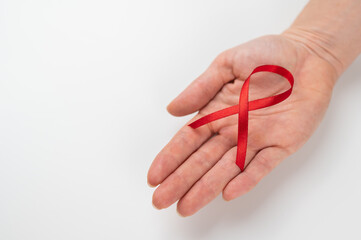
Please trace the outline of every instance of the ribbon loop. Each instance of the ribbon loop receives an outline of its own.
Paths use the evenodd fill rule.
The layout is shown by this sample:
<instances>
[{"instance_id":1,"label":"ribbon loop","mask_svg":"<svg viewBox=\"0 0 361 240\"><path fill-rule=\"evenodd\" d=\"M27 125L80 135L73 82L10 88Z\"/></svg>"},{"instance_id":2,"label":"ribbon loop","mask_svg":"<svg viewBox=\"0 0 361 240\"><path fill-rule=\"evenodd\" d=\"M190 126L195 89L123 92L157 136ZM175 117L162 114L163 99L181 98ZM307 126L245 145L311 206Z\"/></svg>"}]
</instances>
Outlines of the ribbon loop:
<instances>
[{"instance_id":1,"label":"ribbon loop","mask_svg":"<svg viewBox=\"0 0 361 240\"><path fill-rule=\"evenodd\" d=\"M245 163L247 149L248 127L248 112L255 110L272 106L281 102L287 99L291 94L293 89L294 83L294 79L291 73L286 69L280 66L274 65L263 65L255 68L245 81L243 85L240 93L239 104L211 113L189 124L189 126L195 129L201 126L216 120L230 116L238 113L238 128L237 151L236 164L243 172ZM284 92L276 95L260 99L254 100L249 102L249 84L251 76L258 72L270 72L275 73L287 79L290 84L290 88Z\"/></svg>"}]
</instances>

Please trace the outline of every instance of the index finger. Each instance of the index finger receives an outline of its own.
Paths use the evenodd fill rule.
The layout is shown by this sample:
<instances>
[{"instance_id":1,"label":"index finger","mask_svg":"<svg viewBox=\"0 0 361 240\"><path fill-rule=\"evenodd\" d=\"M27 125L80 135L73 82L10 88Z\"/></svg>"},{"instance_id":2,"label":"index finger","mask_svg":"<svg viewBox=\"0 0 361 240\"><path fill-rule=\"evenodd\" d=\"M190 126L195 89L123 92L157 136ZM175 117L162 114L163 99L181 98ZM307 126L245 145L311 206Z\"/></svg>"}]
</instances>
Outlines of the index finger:
<instances>
[{"instance_id":1,"label":"index finger","mask_svg":"<svg viewBox=\"0 0 361 240\"><path fill-rule=\"evenodd\" d=\"M213 133L209 127L204 127L196 129L191 128L188 124L193 121L201 117L198 113L194 118L190 120L187 124L180 129L170 141L158 154L153 161L148 172L148 184L152 186L156 186L162 182L169 175L176 169L196 150L207 140L211 137Z\"/></svg>"}]
</instances>

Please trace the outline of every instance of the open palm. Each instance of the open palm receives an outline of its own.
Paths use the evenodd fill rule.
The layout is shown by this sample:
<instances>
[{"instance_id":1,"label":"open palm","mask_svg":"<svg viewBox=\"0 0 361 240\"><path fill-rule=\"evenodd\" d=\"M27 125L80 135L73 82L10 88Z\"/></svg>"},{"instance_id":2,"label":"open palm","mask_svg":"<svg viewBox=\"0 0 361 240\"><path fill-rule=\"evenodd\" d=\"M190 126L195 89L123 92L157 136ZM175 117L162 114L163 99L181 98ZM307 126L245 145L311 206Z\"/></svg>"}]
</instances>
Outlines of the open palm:
<instances>
[{"instance_id":1,"label":"open palm","mask_svg":"<svg viewBox=\"0 0 361 240\"><path fill-rule=\"evenodd\" d=\"M231 200L249 191L268 173L281 161L301 147L311 135L321 121L330 100L336 76L335 70L328 62L321 58L304 44L291 40L284 35L262 37L223 52L213 61L210 67L169 104L168 111L175 116L181 116L200 111L191 121L213 112L237 104L243 82L255 67L266 64L279 65L289 70L294 75L295 83L293 92L289 98L283 102L274 106L249 112L249 127L246 164L245 169L242 173L235 163L237 148L237 115L215 121L197 129L193 129L185 124L156 157L151 166L148 173L148 183L153 186L159 185L153 196L153 205L158 208L165 208L178 201L177 210L181 215L186 216L192 215L222 192L224 200ZM289 88L288 82L276 74L268 73L258 73L252 76L250 84L250 100L272 96Z\"/></svg>"}]
</instances>

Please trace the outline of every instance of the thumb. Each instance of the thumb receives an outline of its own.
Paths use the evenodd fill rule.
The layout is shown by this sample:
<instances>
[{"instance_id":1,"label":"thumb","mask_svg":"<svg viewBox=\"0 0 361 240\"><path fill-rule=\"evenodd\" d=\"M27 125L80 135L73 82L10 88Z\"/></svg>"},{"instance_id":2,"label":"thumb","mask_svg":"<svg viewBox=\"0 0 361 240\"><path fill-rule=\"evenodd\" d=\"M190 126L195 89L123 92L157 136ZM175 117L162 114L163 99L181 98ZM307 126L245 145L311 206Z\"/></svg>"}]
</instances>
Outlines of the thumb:
<instances>
[{"instance_id":1,"label":"thumb","mask_svg":"<svg viewBox=\"0 0 361 240\"><path fill-rule=\"evenodd\" d=\"M233 74L231 65L221 60L219 56L208 68L208 69L197 78L184 90L166 107L169 113L175 116L182 116L187 115L199 110L207 104L217 93L223 86L226 83L234 79L235 78Z\"/></svg>"}]
</instances>

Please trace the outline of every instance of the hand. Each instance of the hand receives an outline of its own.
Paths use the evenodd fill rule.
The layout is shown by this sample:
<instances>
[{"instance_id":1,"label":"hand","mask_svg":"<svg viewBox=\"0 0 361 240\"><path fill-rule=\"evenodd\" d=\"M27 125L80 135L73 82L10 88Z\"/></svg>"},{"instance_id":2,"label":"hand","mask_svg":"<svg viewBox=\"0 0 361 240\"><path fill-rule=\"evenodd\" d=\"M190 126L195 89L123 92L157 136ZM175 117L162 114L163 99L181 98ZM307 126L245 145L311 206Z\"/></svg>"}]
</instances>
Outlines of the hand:
<instances>
[{"instance_id":1,"label":"hand","mask_svg":"<svg viewBox=\"0 0 361 240\"><path fill-rule=\"evenodd\" d=\"M223 192L223 198L228 201L236 198L250 191L258 182L284 159L302 146L314 131L320 122L328 106L332 92L333 87L338 75L333 66L309 47L300 41L291 40L286 34L262 37L223 52L215 59L207 70L192 83L176 98L169 104L167 109L172 115L181 116L200 111L189 123L209 113L237 104L243 82L255 67L266 64L280 65L286 68L294 75L295 81L294 90L290 97L283 102L274 106L249 112L249 129L246 164L246 169L242 173L235 163L236 157L237 133L237 114L229 117L212 122L197 129L193 129L185 124L155 158L148 172L148 183L153 186L160 184L153 194L153 203L156 208L166 208L178 200L177 211L183 216L192 215L216 197L219 193ZM289 88L288 82L276 74L268 73L258 73L252 76L250 83L250 100L262 98L280 93Z\"/></svg>"}]
</instances>

